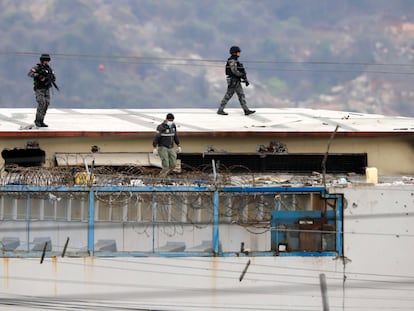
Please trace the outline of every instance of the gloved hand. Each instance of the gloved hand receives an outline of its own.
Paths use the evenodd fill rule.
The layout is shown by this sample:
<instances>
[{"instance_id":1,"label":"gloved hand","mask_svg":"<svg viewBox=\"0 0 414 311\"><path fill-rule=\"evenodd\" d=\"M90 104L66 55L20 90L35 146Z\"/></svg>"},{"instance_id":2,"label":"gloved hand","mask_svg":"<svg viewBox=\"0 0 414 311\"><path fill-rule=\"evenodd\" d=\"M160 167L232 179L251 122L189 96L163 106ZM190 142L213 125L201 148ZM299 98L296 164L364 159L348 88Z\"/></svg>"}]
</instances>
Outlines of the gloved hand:
<instances>
[{"instance_id":1,"label":"gloved hand","mask_svg":"<svg viewBox=\"0 0 414 311\"><path fill-rule=\"evenodd\" d=\"M153 154L154 156L158 156L158 149L157 148L153 148Z\"/></svg>"},{"instance_id":2,"label":"gloved hand","mask_svg":"<svg viewBox=\"0 0 414 311\"><path fill-rule=\"evenodd\" d=\"M180 153L181 153L182 149L181 146L178 146L177 148L177 152Z\"/></svg>"},{"instance_id":3,"label":"gloved hand","mask_svg":"<svg viewBox=\"0 0 414 311\"><path fill-rule=\"evenodd\" d=\"M246 78L245 81L244 81L247 88L250 84L249 82Z\"/></svg>"}]
</instances>

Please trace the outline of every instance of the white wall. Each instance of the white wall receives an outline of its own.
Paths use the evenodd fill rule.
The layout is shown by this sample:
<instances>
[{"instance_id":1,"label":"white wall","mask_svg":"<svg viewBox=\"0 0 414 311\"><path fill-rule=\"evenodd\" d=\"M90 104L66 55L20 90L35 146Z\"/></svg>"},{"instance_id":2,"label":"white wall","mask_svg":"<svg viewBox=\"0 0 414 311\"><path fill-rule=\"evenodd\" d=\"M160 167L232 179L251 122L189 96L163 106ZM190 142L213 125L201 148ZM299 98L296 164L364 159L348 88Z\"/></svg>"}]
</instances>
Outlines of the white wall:
<instances>
[{"instance_id":1,"label":"white wall","mask_svg":"<svg viewBox=\"0 0 414 311\"><path fill-rule=\"evenodd\" d=\"M347 203L344 213L344 239L345 245L344 254L349 261L344 268L347 278L345 283L346 307L358 306L367 310L390 310L397 307L401 310L414 310L414 301L413 297L414 281L414 186L395 186L379 185L361 190L361 188L347 188L344 192Z\"/></svg>"},{"instance_id":2,"label":"white wall","mask_svg":"<svg viewBox=\"0 0 414 311\"><path fill-rule=\"evenodd\" d=\"M38 258L3 258L0 267L0 305L3 310L32 310L33 304L40 300L44 309L51 304L78 306L79 310L98 309L108 305L113 311L124 307L168 310L323 310L319 279L320 274L326 274L330 310L364 311L393 310L414 310L414 267L413 244L414 186L396 186L354 187L337 189L345 193L344 228L344 244L345 264L341 258L325 257L194 257L168 258L152 257L140 258L124 257L102 258L46 258L41 265ZM251 263L242 282L238 279L250 258ZM3 305L6 298L25 308Z\"/></svg>"}]
</instances>

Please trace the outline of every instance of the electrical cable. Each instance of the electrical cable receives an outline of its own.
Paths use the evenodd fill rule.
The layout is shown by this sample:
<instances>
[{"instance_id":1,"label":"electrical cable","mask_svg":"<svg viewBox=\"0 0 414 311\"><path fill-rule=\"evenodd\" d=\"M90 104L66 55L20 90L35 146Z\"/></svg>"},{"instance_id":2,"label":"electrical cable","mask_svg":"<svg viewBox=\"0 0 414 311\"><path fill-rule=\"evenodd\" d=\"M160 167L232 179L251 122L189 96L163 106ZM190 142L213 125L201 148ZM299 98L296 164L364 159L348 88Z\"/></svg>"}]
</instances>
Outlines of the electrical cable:
<instances>
[{"instance_id":1,"label":"electrical cable","mask_svg":"<svg viewBox=\"0 0 414 311\"><path fill-rule=\"evenodd\" d=\"M343 66L358 66L371 67L375 66L388 67L414 68L414 64L404 63L381 63L359 62L323 61L271 61L245 60L244 64L266 65L266 68L254 66L249 66L245 67L250 71L291 72L309 72L342 73L357 73L362 72L368 74L414 75L414 72L408 71L401 71L369 70L362 68L358 70L354 69L325 69L313 68L309 69L303 68L282 68L272 67L269 65L300 65L304 66L315 65L332 66L330 65ZM79 61L99 61L104 60L111 63L125 63L130 64L153 65L183 66L210 67L222 68L223 64L223 60L211 59L205 59L162 57L131 56L125 55L113 55L83 54L51 53L58 59L73 59ZM17 56L21 57L34 56L38 56L40 52L0 52L0 56Z\"/></svg>"}]
</instances>

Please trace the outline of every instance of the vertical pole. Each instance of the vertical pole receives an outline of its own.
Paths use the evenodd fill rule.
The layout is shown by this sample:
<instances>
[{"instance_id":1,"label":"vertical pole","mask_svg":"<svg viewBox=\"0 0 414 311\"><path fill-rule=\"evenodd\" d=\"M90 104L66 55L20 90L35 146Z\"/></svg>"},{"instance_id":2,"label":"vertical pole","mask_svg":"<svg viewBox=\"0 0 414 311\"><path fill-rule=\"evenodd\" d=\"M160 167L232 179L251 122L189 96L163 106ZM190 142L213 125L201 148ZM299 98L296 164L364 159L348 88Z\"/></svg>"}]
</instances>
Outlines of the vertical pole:
<instances>
[{"instance_id":1,"label":"vertical pole","mask_svg":"<svg viewBox=\"0 0 414 311\"><path fill-rule=\"evenodd\" d=\"M181 215L181 220L184 224L187 220L188 203L188 197L186 197L188 196L184 197L184 201L182 206Z\"/></svg>"},{"instance_id":2,"label":"vertical pole","mask_svg":"<svg viewBox=\"0 0 414 311\"><path fill-rule=\"evenodd\" d=\"M225 221L229 223L232 221L233 214L232 205L232 197L230 195L226 194L225 201L225 207L226 211L225 214Z\"/></svg>"},{"instance_id":3,"label":"vertical pole","mask_svg":"<svg viewBox=\"0 0 414 311\"><path fill-rule=\"evenodd\" d=\"M70 222L72 219L72 200L73 199L69 198L67 200L67 209L66 220Z\"/></svg>"},{"instance_id":4,"label":"vertical pole","mask_svg":"<svg viewBox=\"0 0 414 311\"><path fill-rule=\"evenodd\" d=\"M89 194L89 201L88 230L88 248L89 254L93 256L94 252L94 229L95 231L94 224L94 219L95 215L94 210L94 193L92 189L90 189Z\"/></svg>"},{"instance_id":5,"label":"vertical pole","mask_svg":"<svg viewBox=\"0 0 414 311\"><path fill-rule=\"evenodd\" d=\"M320 285L322 300L323 307L323 311L329 311L329 307L327 293L327 287L325 274L321 274L319 275L320 279Z\"/></svg>"},{"instance_id":6,"label":"vertical pole","mask_svg":"<svg viewBox=\"0 0 414 311\"><path fill-rule=\"evenodd\" d=\"M3 194L0 198L0 220L4 220L4 197Z\"/></svg>"},{"instance_id":7,"label":"vertical pole","mask_svg":"<svg viewBox=\"0 0 414 311\"><path fill-rule=\"evenodd\" d=\"M156 251L155 250L155 228L156 230L155 222L157 217L156 212L157 202L155 198L155 193L152 193L152 202L151 206L152 210L152 230L153 228L152 237L152 252Z\"/></svg>"},{"instance_id":8,"label":"vertical pole","mask_svg":"<svg viewBox=\"0 0 414 311\"><path fill-rule=\"evenodd\" d=\"M137 210L137 214L136 221L138 222L142 221L142 204L139 198L137 198L136 208Z\"/></svg>"},{"instance_id":9,"label":"vertical pole","mask_svg":"<svg viewBox=\"0 0 414 311\"><path fill-rule=\"evenodd\" d=\"M172 216L172 200L170 196L169 195L167 202L167 221L170 222L171 222Z\"/></svg>"},{"instance_id":10,"label":"vertical pole","mask_svg":"<svg viewBox=\"0 0 414 311\"><path fill-rule=\"evenodd\" d=\"M31 201L30 192L27 192L27 251L30 251L30 228L31 210Z\"/></svg>"},{"instance_id":11,"label":"vertical pole","mask_svg":"<svg viewBox=\"0 0 414 311\"><path fill-rule=\"evenodd\" d=\"M219 193L216 189L213 193L213 221L213 230L212 234L213 238L213 252L216 256L219 252Z\"/></svg>"},{"instance_id":12,"label":"vertical pole","mask_svg":"<svg viewBox=\"0 0 414 311\"><path fill-rule=\"evenodd\" d=\"M343 220L342 222L343 216L343 203L342 196L338 195L337 197L336 218L336 246L338 253L339 257L343 257L343 241L342 236L343 238Z\"/></svg>"},{"instance_id":13,"label":"vertical pole","mask_svg":"<svg viewBox=\"0 0 414 311\"><path fill-rule=\"evenodd\" d=\"M122 207L122 220L125 222L129 221L128 220L128 203L126 200L124 204Z\"/></svg>"},{"instance_id":14,"label":"vertical pole","mask_svg":"<svg viewBox=\"0 0 414 311\"><path fill-rule=\"evenodd\" d=\"M215 161L216 160L212 159L212 166L213 172L214 182L216 182L217 178L217 174Z\"/></svg>"}]
</instances>

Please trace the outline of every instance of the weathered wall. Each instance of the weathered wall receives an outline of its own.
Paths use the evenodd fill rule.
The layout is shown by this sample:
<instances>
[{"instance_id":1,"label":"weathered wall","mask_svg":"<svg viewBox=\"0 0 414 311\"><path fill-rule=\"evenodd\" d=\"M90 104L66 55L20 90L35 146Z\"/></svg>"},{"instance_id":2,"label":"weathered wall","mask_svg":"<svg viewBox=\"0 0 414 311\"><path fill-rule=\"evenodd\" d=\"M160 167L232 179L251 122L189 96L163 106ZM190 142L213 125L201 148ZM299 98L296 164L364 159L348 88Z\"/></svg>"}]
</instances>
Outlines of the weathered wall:
<instances>
[{"instance_id":1,"label":"weathered wall","mask_svg":"<svg viewBox=\"0 0 414 311\"><path fill-rule=\"evenodd\" d=\"M346 279L345 284L345 307L351 309L356 306L365 310L389 310L393 309L410 310L414 309L414 301L411 294L414 289L414 268L413 264L414 256L412 245L414 236L413 232L414 220L414 186L383 186L372 187L351 187L344 190L346 205L344 211L344 253L348 262L345 268Z\"/></svg>"},{"instance_id":2,"label":"weathered wall","mask_svg":"<svg viewBox=\"0 0 414 311\"><path fill-rule=\"evenodd\" d=\"M41 265L38 258L3 258L0 267L0 296L3 310L31 310L35 304L42 304L43 308L57 304L64 307L74 306L80 309L98 309L107 306L114 310L125 308L149 308L167 310L322 310L322 303L319 279L320 274L326 274L329 306L333 310L414 310L414 302L411 294L414 289L414 272L412 247L414 206L414 186L357 186L338 188L345 195L344 224L344 249L345 259L329 257L205 257L163 258L156 257L138 258L127 257L101 258L47 258ZM238 280L248 261L252 260L243 280ZM4 305L4 301L11 301L13 305ZM15 305L25 307L16 309Z\"/></svg>"},{"instance_id":3,"label":"weathered wall","mask_svg":"<svg viewBox=\"0 0 414 311\"><path fill-rule=\"evenodd\" d=\"M378 137L348 137L336 136L330 146L330 153L368 153L368 167L378 167L378 175L407 175L414 174L414 140L408 136ZM323 154L327 151L328 137L313 136L289 137L249 135L231 137L221 136L214 137L186 136L181 137L183 153L200 153L205 152L207 147L212 146L218 151L246 153L255 153L258 145L268 146L271 140L286 143L289 153L318 153ZM0 139L0 149L24 148L27 141L33 140L37 141L42 149L46 151L46 159L47 165L53 165L55 152L75 152L83 153L91 151L91 146L96 145L100 147L100 152L152 152L152 136L138 137L121 137L105 136L103 137L64 137L58 138L48 137L31 137L16 139Z\"/></svg>"}]
</instances>

